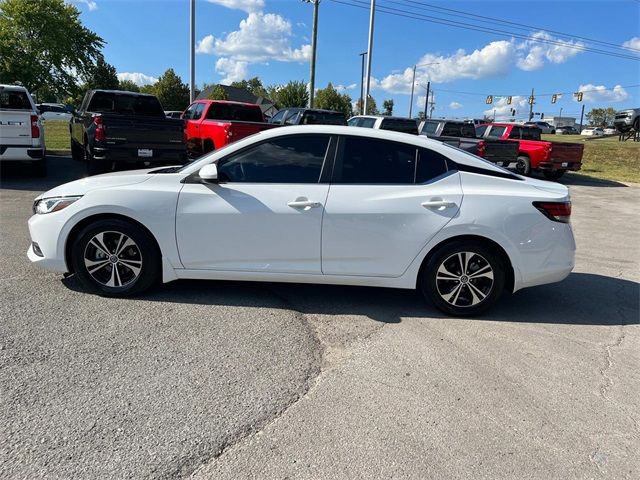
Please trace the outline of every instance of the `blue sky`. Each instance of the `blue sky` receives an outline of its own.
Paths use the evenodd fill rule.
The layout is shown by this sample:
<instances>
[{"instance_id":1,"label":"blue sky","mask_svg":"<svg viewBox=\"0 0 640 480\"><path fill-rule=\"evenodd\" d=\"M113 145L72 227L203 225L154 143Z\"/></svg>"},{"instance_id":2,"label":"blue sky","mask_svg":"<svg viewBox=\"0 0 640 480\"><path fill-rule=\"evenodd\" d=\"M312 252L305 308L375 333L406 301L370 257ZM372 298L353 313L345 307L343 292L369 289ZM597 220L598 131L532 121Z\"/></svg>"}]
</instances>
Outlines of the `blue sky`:
<instances>
[{"instance_id":1,"label":"blue sky","mask_svg":"<svg viewBox=\"0 0 640 480\"><path fill-rule=\"evenodd\" d=\"M378 6L471 23L482 21L485 28L513 31L530 39L458 28L377 12L372 62L373 95L380 107L384 99L394 98L396 115L408 115L410 100L411 70L414 64L438 63L418 68L413 113L423 109L425 91L423 86L430 78L434 92L434 117L477 117L497 110L498 118L511 107L516 107L519 116L527 112L526 97L534 87L537 94L565 93L554 106L548 96L536 96L536 110L548 116L579 114L581 106L567 93L583 89L586 109L598 106L611 106L617 109L640 105L640 62L574 49L575 45L640 57L640 0L581 1L507 0L498 1L378 0ZM199 52L196 56L196 80L199 85L259 76L265 84L285 83L289 80L308 80L312 13L312 6L299 0L197 0L196 38ZM174 68L186 83L188 78L189 0L69 0L81 10L83 22L106 40L105 57L122 76L143 83L158 77L168 68ZM366 50L368 30L368 10L353 5L367 6L368 0L340 0L349 6L330 0L321 0L319 18L316 87L324 87L329 81L339 86L355 100L359 97L360 53ZM476 18L444 17L443 10L426 10L429 5L526 24L533 28L521 29ZM611 49L580 38L568 38L552 31L627 46L638 50ZM485 94L495 94L494 106L485 105ZM512 105L497 97L513 95Z\"/></svg>"}]
</instances>

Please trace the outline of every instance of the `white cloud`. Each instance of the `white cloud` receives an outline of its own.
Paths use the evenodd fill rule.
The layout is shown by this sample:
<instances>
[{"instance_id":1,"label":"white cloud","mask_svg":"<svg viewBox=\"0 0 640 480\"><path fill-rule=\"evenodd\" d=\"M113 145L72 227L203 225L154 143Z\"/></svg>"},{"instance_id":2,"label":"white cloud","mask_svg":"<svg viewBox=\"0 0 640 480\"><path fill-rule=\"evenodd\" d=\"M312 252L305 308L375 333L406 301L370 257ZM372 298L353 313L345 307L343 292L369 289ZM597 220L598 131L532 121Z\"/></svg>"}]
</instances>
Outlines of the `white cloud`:
<instances>
[{"instance_id":1,"label":"white cloud","mask_svg":"<svg viewBox=\"0 0 640 480\"><path fill-rule=\"evenodd\" d=\"M564 41L550 35L542 30L531 34L532 39L519 44L517 49L525 55L518 59L517 66L521 69L527 71L537 70L543 67L546 61L551 63L558 64L564 63L581 52L578 47L585 47L583 42ZM543 41L552 41L554 44L547 43Z\"/></svg>"},{"instance_id":2,"label":"white cloud","mask_svg":"<svg viewBox=\"0 0 640 480\"><path fill-rule=\"evenodd\" d=\"M196 53L206 54L210 54L210 55L214 53L214 45L215 39L213 35L207 35L198 42L196 48Z\"/></svg>"},{"instance_id":3,"label":"white cloud","mask_svg":"<svg viewBox=\"0 0 640 480\"><path fill-rule=\"evenodd\" d=\"M263 10L265 4L263 0L206 0L210 3L217 4L230 9L242 10L249 13Z\"/></svg>"},{"instance_id":4,"label":"white cloud","mask_svg":"<svg viewBox=\"0 0 640 480\"><path fill-rule=\"evenodd\" d=\"M629 40L624 42L622 45L624 48L636 50L640 50L640 37L633 37Z\"/></svg>"},{"instance_id":5,"label":"white cloud","mask_svg":"<svg viewBox=\"0 0 640 480\"><path fill-rule=\"evenodd\" d=\"M621 102L626 100L630 97L628 93L622 86L617 85L611 89L607 89L607 87L603 85L583 84L585 85L580 85L576 91L583 91L583 102ZM574 96L574 101L577 101Z\"/></svg>"},{"instance_id":6,"label":"white cloud","mask_svg":"<svg viewBox=\"0 0 640 480\"><path fill-rule=\"evenodd\" d=\"M450 103L449 106L450 109L455 110L463 108L463 106L461 103L453 101L453 102Z\"/></svg>"},{"instance_id":7,"label":"white cloud","mask_svg":"<svg viewBox=\"0 0 640 480\"><path fill-rule=\"evenodd\" d=\"M356 82L351 84L346 86L342 85L339 85L335 86L335 89L340 92L343 92L349 90L354 90L357 86Z\"/></svg>"},{"instance_id":8,"label":"white cloud","mask_svg":"<svg viewBox=\"0 0 640 480\"><path fill-rule=\"evenodd\" d=\"M512 103L507 105L507 97L498 98L487 110L484 110L483 114L488 117L493 117L495 112L496 119L501 120L512 118L511 109L515 109L517 111L517 115L521 115L528 111L529 104L528 103L528 98L524 96L512 96Z\"/></svg>"},{"instance_id":9,"label":"white cloud","mask_svg":"<svg viewBox=\"0 0 640 480\"><path fill-rule=\"evenodd\" d=\"M221 81L222 84L229 84L235 81L239 81L245 79L248 75L248 63L244 61L238 61L233 59L221 57L217 60L215 66L216 72L225 76Z\"/></svg>"},{"instance_id":10,"label":"white cloud","mask_svg":"<svg viewBox=\"0 0 640 480\"><path fill-rule=\"evenodd\" d=\"M79 3L84 4L88 7L89 11L94 11L98 9L98 4L93 0L71 0L75 3Z\"/></svg>"},{"instance_id":11,"label":"white cloud","mask_svg":"<svg viewBox=\"0 0 640 480\"><path fill-rule=\"evenodd\" d=\"M430 80L437 83L442 83L462 79L477 79L497 77L505 75L516 60L516 49L512 41L495 41L468 54L462 49L457 50L454 54L446 56L429 53L420 58L417 63L418 65L431 63L416 69L416 85L425 84ZM393 93L410 93L413 73L413 67L407 67L404 71L388 75L380 80L372 79L373 87Z\"/></svg>"},{"instance_id":12,"label":"white cloud","mask_svg":"<svg viewBox=\"0 0 640 480\"><path fill-rule=\"evenodd\" d=\"M118 80L122 81L123 80L129 80L141 86L144 85L155 84L158 80L158 78L141 73L135 72L122 72L117 74Z\"/></svg>"}]
</instances>

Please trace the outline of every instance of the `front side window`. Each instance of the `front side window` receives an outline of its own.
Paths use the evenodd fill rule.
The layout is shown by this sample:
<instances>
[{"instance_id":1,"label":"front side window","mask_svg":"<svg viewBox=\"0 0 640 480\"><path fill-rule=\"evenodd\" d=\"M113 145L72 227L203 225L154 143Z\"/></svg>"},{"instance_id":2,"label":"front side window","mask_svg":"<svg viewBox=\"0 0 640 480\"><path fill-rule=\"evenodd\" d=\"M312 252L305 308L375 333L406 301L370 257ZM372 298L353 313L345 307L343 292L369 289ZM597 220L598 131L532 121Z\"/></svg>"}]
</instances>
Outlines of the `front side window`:
<instances>
[{"instance_id":1,"label":"front side window","mask_svg":"<svg viewBox=\"0 0 640 480\"><path fill-rule=\"evenodd\" d=\"M201 118L205 105L204 103L197 103L193 115L192 119L197 120Z\"/></svg>"},{"instance_id":2,"label":"front side window","mask_svg":"<svg viewBox=\"0 0 640 480\"><path fill-rule=\"evenodd\" d=\"M414 184L416 156L416 147L395 142L361 137L345 137L341 140L343 144L341 159L338 163L339 167L336 170L335 183L360 184Z\"/></svg>"},{"instance_id":3,"label":"front side window","mask_svg":"<svg viewBox=\"0 0 640 480\"><path fill-rule=\"evenodd\" d=\"M446 122L444 125L442 132L442 136L447 136L460 137L462 136L461 125L463 125L458 123L452 122Z\"/></svg>"},{"instance_id":4,"label":"front side window","mask_svg":"<svg viewBox=\"0 0 640 480\"><path fill-rule=\"evenodd\" d=\"M292 135L271 140L250 148L221 161L218 167L218 175L221 182L271 183L318 183L329 142L329 137L325 135Z\"/></svg>"},{"instance_id":5,"label":"front side window","mask_svg":"<svg viewBox=\"0 0 640 480\"><path fill-rule=\"evenodd\" d=\"M502 138L506 130L506 127L502 126L491 126L489 133L487 135L488 138Z\"/></svg>"},{"instance_id":6,"label":"front side window","mask_svg":"<svg viewBox=\"0 0 640 480\"><path fill-rule=\"evenodd\" d=\"M298 111L291 111L289 115L287 115L284 121L285 126L286 125L296 125L300 112Z\"/></svg>"},{"instance_id":7,"label":"front side window","mask_svg":"<svg viewBox=\"0 0 640 480\"><path fill-rule=\"evenodd\" d=\"M195 104L191 104L184 113L183 116L184 119L192 119L196 108L197 104L193 103Z\"/></svg>"}]
</instances>

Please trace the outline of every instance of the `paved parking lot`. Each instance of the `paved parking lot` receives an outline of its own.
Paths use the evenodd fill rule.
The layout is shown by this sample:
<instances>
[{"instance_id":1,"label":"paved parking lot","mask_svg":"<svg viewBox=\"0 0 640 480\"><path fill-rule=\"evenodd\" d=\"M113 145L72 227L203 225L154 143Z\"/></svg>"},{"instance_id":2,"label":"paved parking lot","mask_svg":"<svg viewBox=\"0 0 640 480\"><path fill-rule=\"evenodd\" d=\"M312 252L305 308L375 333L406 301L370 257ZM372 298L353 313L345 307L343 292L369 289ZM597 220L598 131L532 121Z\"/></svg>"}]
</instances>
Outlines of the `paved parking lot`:
<instances>
[{"instance_id":1,"label":"paved parking lot","mask_svg":"<svg viewBox=\"0 0 640 480\"><path fill-rule=\"evenodd\" d=\"M367 288L222 282L173 282L139 299L119 300L84 295L75 280L37 270L24 256L29 241L26 226L33 198L41 191L82 175L81 165L62 157L51 157L48 179L32 179L13 168L3 169L0 196L0 478L304 478L640 478L640 426L639 221L640 188L569 177L574 203L573 221L579 250L575 272L564 283L525 290L506 298L497 308L479 319L446 319L413 292Z\"/></svg>"}]
</instances>

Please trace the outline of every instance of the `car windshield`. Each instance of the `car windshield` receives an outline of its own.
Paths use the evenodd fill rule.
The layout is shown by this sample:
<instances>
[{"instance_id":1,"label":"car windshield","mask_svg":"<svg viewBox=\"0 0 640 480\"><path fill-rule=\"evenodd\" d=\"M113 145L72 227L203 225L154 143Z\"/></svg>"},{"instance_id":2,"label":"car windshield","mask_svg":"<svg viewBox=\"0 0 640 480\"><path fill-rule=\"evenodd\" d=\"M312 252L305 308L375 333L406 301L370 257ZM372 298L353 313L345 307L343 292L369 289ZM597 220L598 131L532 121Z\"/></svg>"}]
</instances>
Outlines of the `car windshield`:
<instances>
[{"instance_id":1,"label":"car windshield","mask_svg":"<svg viewBox=\"0 0 640 480\"><path fill-rule=\"evenodd\" d=\"M27 93L25 91L9 90L2 89L0 92L0 110L32 110L31 104L28 97Z\"/></svg>"}]
</instances>

